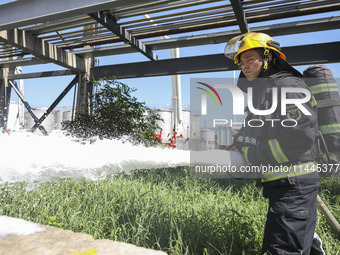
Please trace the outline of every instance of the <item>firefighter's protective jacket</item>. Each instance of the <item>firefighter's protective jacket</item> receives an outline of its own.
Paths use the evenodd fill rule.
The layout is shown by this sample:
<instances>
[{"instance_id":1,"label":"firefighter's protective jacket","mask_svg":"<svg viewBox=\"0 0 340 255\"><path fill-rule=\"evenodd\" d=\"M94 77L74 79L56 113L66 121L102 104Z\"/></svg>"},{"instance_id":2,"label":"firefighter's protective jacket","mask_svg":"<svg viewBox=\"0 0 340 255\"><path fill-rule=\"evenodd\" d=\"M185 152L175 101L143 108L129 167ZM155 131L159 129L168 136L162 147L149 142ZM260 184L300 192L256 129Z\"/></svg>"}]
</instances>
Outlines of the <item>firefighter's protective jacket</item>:
<instances>
[{"instance_id":1,"label":"firefighter's protective jacket","mask_svg":"<svg viewBox=\"0 0 340 255\"><path fill-rule=\"evenodd\" d=\"M316 111L316 104L312 97L307 103L302 103L311 115L304 114L300 108L293 104L286 104L286 113L282 115L281 108L281 94L282 88L303 88L308 90L308 88L302 79L302 75L290 66L290 70L282 70L282 67L273 64L255 80L249 82L241 72L238 85L245 93L249 87L253 88L253 105L255 109L261 110L270 109L273 103L273 88L278 88L277 106L276 110L271 114L267 115L256 115L248 111L248 115L245 120L242 129L234 136L234 143L243 153L248 164L255 165L283 165L293 167L299 164L307 164L315 159L314 144L318 135L318 131ZM262 181L270 181L285 177L287 172L285 174L279 173L268 173ZM305 93L298 93L287 93L286 97L290 99L297 99L306 97ZM306 173L299 171L298 176ZM304 170L304 167L299 170Z\"/></svg>"}]
</instances>

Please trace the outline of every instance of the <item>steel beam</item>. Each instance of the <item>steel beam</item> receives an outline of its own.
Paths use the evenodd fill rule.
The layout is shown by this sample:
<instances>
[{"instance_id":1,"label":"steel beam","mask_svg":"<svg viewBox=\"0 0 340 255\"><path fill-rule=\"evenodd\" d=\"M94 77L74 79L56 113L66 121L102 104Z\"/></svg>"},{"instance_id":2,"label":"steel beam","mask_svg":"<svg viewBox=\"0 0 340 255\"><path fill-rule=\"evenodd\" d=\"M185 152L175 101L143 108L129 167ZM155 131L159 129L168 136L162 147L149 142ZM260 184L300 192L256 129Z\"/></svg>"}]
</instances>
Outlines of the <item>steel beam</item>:
<instances>
[{"instance_id":1,"label":"steel beam","mask_svg":"<svg viewBox=\"0 0 340 255\"><path fill-rule=\"evenodd\" d=\"M96 79L100 79L106 76L110 77L125 78L129 78L146 77L167 75L182 74L220 71L235 70L239 68L232 61L228 59L222 54L216 54L214 55L210 55L194 57L189 57L174 59L160 60L156 62L145 62L124 64L93 67L92 70L93 74ZM338 50L340 46L340 42L336 42L332 43L329 43L288 47L281 49L285 53L290 64L295 65L303 65L319 63L329 63L340 62L340 51Z\"/></svg>"},{"instance_id":2,"label":"steel beam","mask_svg":"<svg viewBox=\"0 0 340 255\"><path fill-rule=\"evenodd\" d=\"M128 44L135 49L140 52L148 58L154 61L158 59L157 55L153 53L150 49L138 40L122 27L112 18L108 15L101 11L94 13L90 13L89 16L91 17L108 29L116 35L124 42Z\"/></svg>"},{"instance_id":3,"label":"steel beam","mask_svg":"<svg viewBox=\"0 0 340 255\"><path fill-rule=\"evenodd\" d=\"M245 15L241 2L241 0L230 0L232 7L234 11L237 22L240 28L241 33L245 33L249 32L247 21Z\"/></svg>"},{"instance_id":4,"label":"steel beam","mask_svg":"<svg viewBox=\"0 0 340 255\"><path fill-rule=\"evenodd\" d=\"M14 67L19 66L27 66L32 65L43 64L47 63L47 61L36 57L27 57L29 58L18 59L14 59L10 60L0 61L0 68Z\"/></svg>"},{"instance_id":5,"label":"steel beam","mask_svg":"<svg viewBox=\"0 0 340 255\"><path fill-rule=\"evenodd\" d=\"M336 29L340 28L340 16L335 16L337 17L315 19L303 21L291 22L283 24L279 24L255 27L251 29L254 32L262 32L274 36L286 35L310 32L321 31ZM158 40L148 41L144 44L154 50L160 50L180 47L178 48L202 45L225 43L230 39L240 33L239 29L213 33L198 35L188 36ZM115 46L104 47L92 49L87 49L76 51L76 54L82 57L95 57L131 53L135 51L126 45L117 45Z\"/></svg>"},{"instance_id":6,"label":"steel beam","mask_svg":"<svg viewBox=\"0 0 340 255\"><path fill-rule=\"evenodd\" d=\"M292 47L283 47L282 50L286 56L289 63L293 65L309 65L313 64L336 63L340 63L340 52L339 50L340 46L340 42L333 42L331 43L327 43L308 45L304 45Z\"/></svg>"},{"instance_id":7,"label":"steel beam","mask_svg":"<svg viewBox=\"0 0 340 255\"><path fill-rule=\"evenodd\" d=\"M45 112L38 120L35 120L35 123L31 130L29 131L34 132L48 116L54 109L65 96L73 87L78 81L78 76L76 76L64 90L51 105Z\"/></svg>"},{"instance_id":8,"label":"steel beam","mask_svg":"<svg viewBox=\"0 0 340 255\"><path fill-rule=\"evenodd\" d=\"M16 74L10 75L9 74L8 79L12 80L27 79L40 78L49 77L62 76L71 75L75 75L79 73L73 70L55 70L57 71L52 71L38 72L32 73Z\"/></svg>"},{"instance_id":9,"label":"steel beam","mask_svg":"<svg viewBox=\"0 0 340 255\"><path fill-rule=\"evenodd\" d=\"M194 57L187 57L175 59L160 60L156 62L146 62L112 65L96 67L92 68L93 75L95 79L100 79L106 77L115 77L120 79L125 78L150 77L154 76L173 75L179 74L198 73L216 71L223 71L234 70L238 68L232 61L228 59L222 54L217 54L213 55L210 55Z\"/></svg>"},{"instance_id":10,"label":"steel beam","mask_svg":"<svg viewBox=\"0 0 340 255\"><path fill-rule=\"evenodd\" d=\"M97 11L120 8L126 6L136 6L136 0L61 0L22 0L20 1L13 1L0 5L0 30L11 29L18 27L61 19L69 17L74 17L78 15L83 15ZM158 0L139 0L138 4L146 3L151 4L154 2L158 2Z\"/></svg>"},{"instance_id":11,"label":"steel beam","mask_svg":"<svg viewBox=\"0 0 340 255\"><path fill-rule=\"evenodd\" d=\"M0 31L0 41L21 49L34 55L49 62L52 62L61 66L75 70L80 71L85 71L85 63L83 59L71 53L61 49L55 46L35 37L31 34L19 29L15 29Z\"/></svg>"},{"instance_id":12,"label":"steel beam","mask_svg":"<svg viewBox=\"0 0 340 255\"><path fill-rule=\"evenodd\" d=\"M213 55L183 58L171 60L161 60L157 61L157 64L147 64L148 62L133 63L108 66L98 66L91 69L97 78L102 78L106 75L110 76L117 75L121 78L128 78L150 76L167 75L204 72L221 71L235 70L238 67L231 62L233 61L229 61L221 54L217 54ZM334 43L330 43L310 45L291 47L284 47L283 50L288 57L289 62L294 65L300 65L318 63L329 63L340 62L340 54L337 47L340 47L340 42L336 42ZM57 71L52 71L22 74L17 74L11 75L7 78L14 80L55 76L72 75L76 74L76 72L69 70L61 70ZM112 71L108 70L113 67ZM131 74L130 71L129 67L131 67Z\"/></svg>"},{"instance_id":13,"label":"steel beam","mask_svg":"<svg viewBox=\"0 0 340 255\"><path fill-rule=\"evenodd\" d=\"M272 36L288 35L293 34L329 30L338 29L340 26L340 16L335 16L333 17L321 18L302 21L290 22L282 24L277 24L264 26L254 27L251 30L255 32L261 32L266 33ZM144 44L152 50L159 50L180 47L185 47L211 44L224 43L234 36L239 35L239 30L226 31L192 36L184 36L180 37L160 40L156 40L144 42ZM83 58L88 57L98 57L112 55L131 53L136 51L131 46L127 45L117 45L113 46L78 50L73 53ZM31 58L28 58L12 60L0 61L0 68L16 66L25 66L46 63L46 61L35 57Z\"/></svg>"},{"instance_id":14,"label":"steel beam","mask_svg":"<svg viewBox=\"0 0 340 255\"><path fill-rule=\"evenodd\" d=\"M37 117L28 103L25 99L21 92L19 90L16 86L12 81L9 81L9 83L12 87L20 99L23 103L27 110L30 114L35 122L36 124L39 120L38 117ZM48 135L48 134L45 128L40 124L38 127L40 130L44 135Z\"/></svg>"}]
</instances>

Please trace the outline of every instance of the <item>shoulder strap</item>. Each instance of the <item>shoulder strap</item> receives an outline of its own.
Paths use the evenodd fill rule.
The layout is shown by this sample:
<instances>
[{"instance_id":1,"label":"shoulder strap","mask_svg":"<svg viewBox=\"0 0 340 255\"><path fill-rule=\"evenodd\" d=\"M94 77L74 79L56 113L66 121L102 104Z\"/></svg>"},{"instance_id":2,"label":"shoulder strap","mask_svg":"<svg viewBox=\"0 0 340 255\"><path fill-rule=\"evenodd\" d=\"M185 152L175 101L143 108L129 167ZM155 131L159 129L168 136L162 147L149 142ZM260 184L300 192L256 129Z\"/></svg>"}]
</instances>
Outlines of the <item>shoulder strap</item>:
<instances>
[{"instance_id":1,"label":"shoulder strap","mask_svg":"<svg viewBox=\"0 0 340 255\"><path fill-rule=\"evenodd\" d=\"M271 79L275 80L276 85L278 83L279 83L280 80L285 77L292 76L292 74L286 71L281 71L279 72L269 76Z\"/></svg>"},{"instance_id":2,"label":"shoulder strap","mask_svg":"<svg viewBox=\"0 0 340 255\"><path fill-rule=\"evenodd\" d=\"M268 100L270 93L267 92L272 88L277 88L282 78L287 77L293 75L290 73L285 71L281 71L269 76L268 79L270 79L270 83L269 87L266 88L265 96L262 101L261 103L262 107L267 99Z\"/></svg>"},{"instance_id":3,"label":"shoulder strap","mask_svg":"<svg viewBox=\"0 0 340 255\"><path fill-rule=\"evenodd\" d=\"M269 78L272 82L271 87L278 87L279 82L280 84L281 79L285 78L286 77L292 76L292 74L286 71L281 71L279 72L269 76Z\"/></svg>"}]
</instances>

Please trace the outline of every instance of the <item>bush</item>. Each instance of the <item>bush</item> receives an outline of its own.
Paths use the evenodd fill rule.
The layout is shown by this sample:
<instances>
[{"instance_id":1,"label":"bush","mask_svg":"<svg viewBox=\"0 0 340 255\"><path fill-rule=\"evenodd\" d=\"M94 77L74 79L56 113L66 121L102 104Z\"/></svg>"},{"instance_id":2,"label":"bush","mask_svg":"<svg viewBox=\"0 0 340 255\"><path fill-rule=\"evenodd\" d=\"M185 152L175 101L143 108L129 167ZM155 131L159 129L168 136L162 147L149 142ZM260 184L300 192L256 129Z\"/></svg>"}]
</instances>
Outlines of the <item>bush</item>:
<instances>
[{"instance_id":1,"label":"bush","mask_svg":"<svg viewBox=\"0 0 340 255\"><path fill-rule=\"evenodd\" d=\"M137 89L130 88L129 86L114 79L105 78L99 81L95 81L93 85L97 87L97 92L92 98L90 107L92 110L91 114L78 113L73 121L64 122L64 130L77 137L86 139L92 137L107 138L111 139L113 138L131 142L137 144L143 143L146 145L150 145L154 143L154 135L157 128L159 128L156 121L161 120L159 115L151 114L151 109L146 106L144 102L138 102L136 98L130 95Z\"/></svg>"}]
</instances>

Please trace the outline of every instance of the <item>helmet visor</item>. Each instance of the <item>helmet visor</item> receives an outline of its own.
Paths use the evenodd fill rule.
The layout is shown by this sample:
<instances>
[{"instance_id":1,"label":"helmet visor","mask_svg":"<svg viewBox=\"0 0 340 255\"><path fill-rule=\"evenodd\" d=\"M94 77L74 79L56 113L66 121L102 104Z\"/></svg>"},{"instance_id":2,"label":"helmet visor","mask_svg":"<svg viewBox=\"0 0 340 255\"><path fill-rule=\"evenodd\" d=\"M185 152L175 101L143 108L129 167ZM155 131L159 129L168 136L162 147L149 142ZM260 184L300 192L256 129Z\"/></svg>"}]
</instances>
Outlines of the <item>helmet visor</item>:
<instances>
[{"instance_id":1,"label":"helmet visor","mask_svg":"<svg viewBox=\"0 0 340 255\"><path fill-rule=\"evenodd\" d=\"M242 40L243 39L245 35L244 34L234 37L228 41L224 51L224 55L228 58L234 60L234 58L237 53Z\"/></svg>"}]
</instances>

